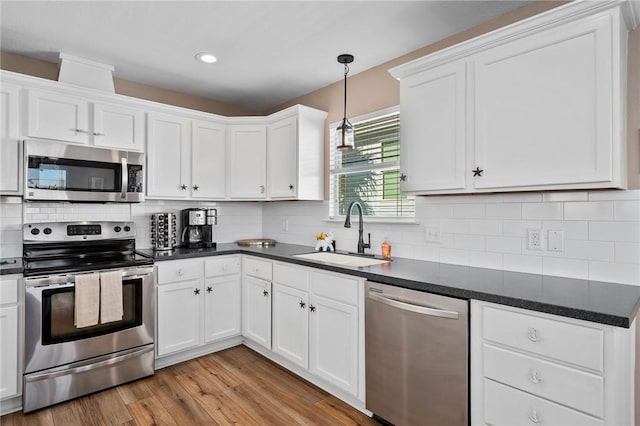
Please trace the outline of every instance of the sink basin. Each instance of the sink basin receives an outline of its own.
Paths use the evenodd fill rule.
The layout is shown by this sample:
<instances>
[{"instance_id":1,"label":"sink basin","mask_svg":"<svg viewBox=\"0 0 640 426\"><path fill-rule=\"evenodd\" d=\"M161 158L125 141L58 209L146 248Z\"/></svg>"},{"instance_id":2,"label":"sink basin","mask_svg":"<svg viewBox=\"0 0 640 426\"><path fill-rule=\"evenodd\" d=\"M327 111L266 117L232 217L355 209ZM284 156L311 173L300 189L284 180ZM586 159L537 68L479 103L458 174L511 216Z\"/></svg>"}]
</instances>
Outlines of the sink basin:
<instances>
[{"instance_id":1,"label":"sink basin","mask_svg":"<svg viewBox=\"0 0 640 426\"><path fill-rule=\"evenodd\" d=\"M353 255L341 254L331 252L317 252L313 253L294 255L294 257L313 261L353 267L363 267L387 263L390 261L367 257Z\"/></svg>"}]
</instances>

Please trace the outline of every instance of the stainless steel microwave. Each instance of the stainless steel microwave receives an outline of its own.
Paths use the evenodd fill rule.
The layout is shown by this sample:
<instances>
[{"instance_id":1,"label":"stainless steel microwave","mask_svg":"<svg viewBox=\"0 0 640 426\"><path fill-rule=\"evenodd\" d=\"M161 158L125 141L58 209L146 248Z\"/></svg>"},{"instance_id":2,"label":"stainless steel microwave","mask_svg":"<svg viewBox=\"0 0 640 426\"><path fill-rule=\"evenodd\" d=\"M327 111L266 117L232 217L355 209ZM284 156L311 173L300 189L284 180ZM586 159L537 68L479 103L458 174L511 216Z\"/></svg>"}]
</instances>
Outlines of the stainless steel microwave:
<instances>
[{"instance_id":1,"label":"stainless steel microwave","mask_svg":"<svg viewBox=\"0 0 640 426\"><path fill-rule=\"evenodd\" d=\"M87 146L75 145L46 140L24 140L24 200L55 201L101 202L140 202L144 200L144 154L136 152L106 149Z\"/></svg>"}]
</instances>

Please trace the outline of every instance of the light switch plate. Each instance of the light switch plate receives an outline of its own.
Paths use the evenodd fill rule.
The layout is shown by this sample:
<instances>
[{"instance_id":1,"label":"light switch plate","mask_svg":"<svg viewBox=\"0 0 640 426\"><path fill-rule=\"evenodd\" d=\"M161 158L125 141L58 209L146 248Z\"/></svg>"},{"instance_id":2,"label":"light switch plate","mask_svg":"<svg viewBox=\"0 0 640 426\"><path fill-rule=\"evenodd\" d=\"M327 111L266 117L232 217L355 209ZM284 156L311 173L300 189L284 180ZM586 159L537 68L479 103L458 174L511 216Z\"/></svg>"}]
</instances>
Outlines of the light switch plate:
<instances>
[{"instance_id":1,"label":"light switch plate","mask_svg":"<svg viewBox=\"0 0 640 426\"><path fill-rule=\"evenodd\" d=\"M438 225L426 225L425 228L425 242L434 243L440 243L441 241L441 233L440 226Z\"/></svg>"},{"instance_id":2,"label":"light switch plate","mask_svg":"<svg viewBox=\"0 0 640 426\"><path fill-rule=\"evenodd\" d=\"M547 246L548 251L558 252L562 252L564 249L564 231L560 230L549 230L547 240Z\"/></svg>"}]
</instances>

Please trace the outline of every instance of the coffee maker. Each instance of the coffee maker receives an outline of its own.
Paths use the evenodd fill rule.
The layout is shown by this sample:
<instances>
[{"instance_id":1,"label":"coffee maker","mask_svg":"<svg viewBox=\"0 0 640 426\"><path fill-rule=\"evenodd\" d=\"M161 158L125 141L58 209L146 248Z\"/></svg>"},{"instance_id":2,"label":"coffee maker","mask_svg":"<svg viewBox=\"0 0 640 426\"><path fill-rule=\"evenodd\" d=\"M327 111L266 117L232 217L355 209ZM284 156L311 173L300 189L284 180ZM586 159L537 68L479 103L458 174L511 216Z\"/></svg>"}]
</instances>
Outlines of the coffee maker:
<instances>
[{"instance_id":1,"label":"coffee maker","mask_svg":"<svg viewBox=\"0 0 640 426\"><path fill-rule=\"evenodd\" d=\"M192 208L182 210L182 224L183 228L181 240L181 247L190 248L215 248L216 244L213 240L213 225L217 224L217 209Z\"/></svg>"}]
</instances>

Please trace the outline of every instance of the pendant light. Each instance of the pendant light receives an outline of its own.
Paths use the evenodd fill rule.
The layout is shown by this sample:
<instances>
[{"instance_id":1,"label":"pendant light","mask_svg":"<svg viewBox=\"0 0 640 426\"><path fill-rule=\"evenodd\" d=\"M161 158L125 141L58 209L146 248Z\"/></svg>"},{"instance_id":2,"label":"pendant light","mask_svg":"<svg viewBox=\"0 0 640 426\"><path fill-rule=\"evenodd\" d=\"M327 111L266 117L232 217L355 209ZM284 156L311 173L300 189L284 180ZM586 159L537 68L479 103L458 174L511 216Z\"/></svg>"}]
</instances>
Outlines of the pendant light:
<instances>
[{"instance_id":1,"label":"pendant light","mask_svg":"<svg viewBox=\"0 0 640 426\"><path fill-rule=\"evenodd\" d=\"M337 62L344 64L344 111L343 120L336 130L337 140L338 144L337 149L340 151L345 152L353 150L354 146L354 130L352 125L346 117L347 93L347 77L349 70L348 64L353 62L354 56L350 54L342 54L337 57Z\"/></svg>"}]
</instances>

